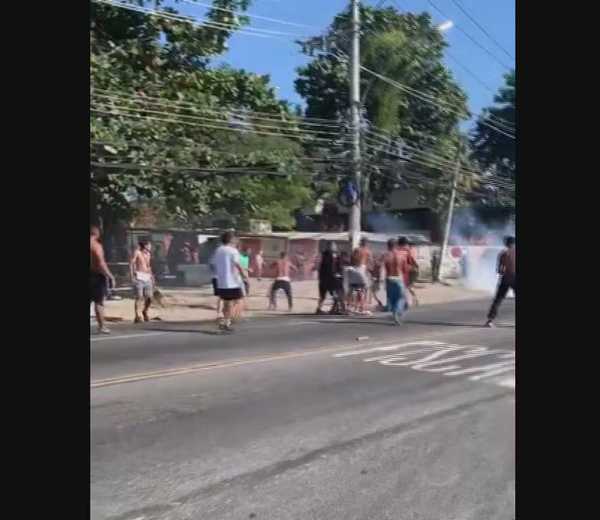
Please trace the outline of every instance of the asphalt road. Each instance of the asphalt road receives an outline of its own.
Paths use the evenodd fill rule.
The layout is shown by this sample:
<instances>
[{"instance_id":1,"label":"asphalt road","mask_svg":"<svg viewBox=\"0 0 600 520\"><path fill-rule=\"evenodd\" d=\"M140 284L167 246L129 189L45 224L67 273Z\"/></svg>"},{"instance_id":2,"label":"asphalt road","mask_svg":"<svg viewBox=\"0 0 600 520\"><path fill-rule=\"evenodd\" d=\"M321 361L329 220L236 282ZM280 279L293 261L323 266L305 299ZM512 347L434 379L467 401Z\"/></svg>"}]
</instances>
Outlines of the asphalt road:
<instances>
[{"instance_id":1,"label":"asphalt road","mask_svg":"<svg viewBox=\"0 0 600 520\"><path fill-rule=\"evenodd\" d=\"M91 516L96 520L276 519L511 520L515 517L514 402L514 301L506 301L500 312L497 329L481 328L489 300L423 307L411 311L402 327L393 327L388 316L365 318L295 316L253 320L239 325L235 335L219 335L211 324L153 324L116 328L111 336L91 336Z\"/></svg>"}]
</instances>

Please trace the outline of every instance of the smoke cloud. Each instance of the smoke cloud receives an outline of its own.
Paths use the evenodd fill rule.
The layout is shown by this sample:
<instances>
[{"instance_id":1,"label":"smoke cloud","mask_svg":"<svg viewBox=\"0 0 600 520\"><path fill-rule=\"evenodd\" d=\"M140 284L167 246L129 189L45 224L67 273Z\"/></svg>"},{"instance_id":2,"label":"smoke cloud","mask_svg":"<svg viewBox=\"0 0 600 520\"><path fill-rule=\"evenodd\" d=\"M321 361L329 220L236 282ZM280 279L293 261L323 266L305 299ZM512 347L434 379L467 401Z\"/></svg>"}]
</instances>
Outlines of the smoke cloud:
<instances>
[{"instance_id":1,"label":"smoke cloud","mask_svg":"<svg viewBox=\"0 0 600 520\"><path fill-rule=\"evenodd\" d=\"M449 242L454 245L463 246L465 257L463 261L463 285L469 289L485 291L491 294L495 291L498 282L497 269L497 256L504 246L503 242L506 236L515 236L515 229L514 218L490 218L486 219L472 209L462 209L455 216L453 220L452 231Z\"/></svg>"}]
</instances>

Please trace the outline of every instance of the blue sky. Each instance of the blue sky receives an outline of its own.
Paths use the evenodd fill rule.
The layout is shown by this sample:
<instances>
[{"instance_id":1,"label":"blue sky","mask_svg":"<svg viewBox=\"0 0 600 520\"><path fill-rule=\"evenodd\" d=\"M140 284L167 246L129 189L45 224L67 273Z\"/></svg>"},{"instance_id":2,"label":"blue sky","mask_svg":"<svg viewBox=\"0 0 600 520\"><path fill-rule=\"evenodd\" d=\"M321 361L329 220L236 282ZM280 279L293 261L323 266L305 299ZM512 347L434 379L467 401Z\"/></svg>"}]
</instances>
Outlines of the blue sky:
<instances>
[{"instance_id":1,"label":"blue sky","mask_svg":"<svg viewBox=\"0 0 600 520\"><path fill-rule=\"evenodd\" d=\"M234 67L262 74L268 74L281 97L291 102L301 104L302 100L294 90L295 69L309 60L299 52L299 47L291 41L237 34L230 39L228 53L217 59ZM474 114L492 103L493 95L481 82L494 91L503 84L503 74L507 71L454 26L446 34L450 54L479 78L475 79L451 58L446 57L446 64L452 71L457 81L468 94L470 108ZM348 0L252 0L248 13L274 18L325 29L336 14L348 4ZM515 0L457 0L511 55L515 57ZM451 0L432 0L453 22L507 65L514 66L514 61L505 54L461 12ZM434 22L439 23L448 19L434 10L427 0L387 0L384 5L390 5L413 12L427 11L432 14ZM250 26L275 31L316 35L319 31L252 19ZM180 4L176 7L182 12L202 17L207 9L194 5ZM365 4L376 5L379 0L362 0ZM209 5L211 0L197 0Z\"/></svg>"}]
</instances>

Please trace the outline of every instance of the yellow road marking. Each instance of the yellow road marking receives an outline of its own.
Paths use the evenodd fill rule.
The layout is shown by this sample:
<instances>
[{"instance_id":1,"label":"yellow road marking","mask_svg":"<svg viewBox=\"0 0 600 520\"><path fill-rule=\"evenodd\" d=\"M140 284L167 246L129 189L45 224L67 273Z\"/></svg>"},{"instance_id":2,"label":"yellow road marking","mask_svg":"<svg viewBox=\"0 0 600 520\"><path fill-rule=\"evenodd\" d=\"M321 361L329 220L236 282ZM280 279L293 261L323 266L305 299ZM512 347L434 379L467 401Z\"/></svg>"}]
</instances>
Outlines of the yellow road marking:
<instances>
[{"instance_id":1,"label":"yellow road marking","mask_svg":"<svg viewBox=\"0 0 600 520\"><path fill-rule=\"evenodd\" d=\"M241 366L243 365L303 357L316 354L335 352L351 348L351 346L346 345L337 347L313 349L301 352L274 354L242 359L236 359L229 361L221 361L217 362L178 368L168 369L150 372L133 374L119 377L93 381L91 383L91 388L99 388L114 385L140 381L157 378L188 374L203 371Z\"/></svg>"},{"instance_id":2,"label":"yellow road marking","mask_svg":"<svg viewBox=\"0 0 600 520\"><path fill-rule=\"evenodd\" d=\"M305 357L310 355L335 352L357 348L356 343L349 345L334 347L312 349L299 352L271 354L248 358L236 359L169 369L133 374L93 381L89 384L92 389L127 383L172 376L189 374L197 372L236 367L251 364ZM390 338L369 343L369 348L403 342L425 340L442 336L447 337L467 332L463 330L453 330L436 332L425 335L419 334L412 338L404 338L396 340Z\"/></svg>"}]
</instances>

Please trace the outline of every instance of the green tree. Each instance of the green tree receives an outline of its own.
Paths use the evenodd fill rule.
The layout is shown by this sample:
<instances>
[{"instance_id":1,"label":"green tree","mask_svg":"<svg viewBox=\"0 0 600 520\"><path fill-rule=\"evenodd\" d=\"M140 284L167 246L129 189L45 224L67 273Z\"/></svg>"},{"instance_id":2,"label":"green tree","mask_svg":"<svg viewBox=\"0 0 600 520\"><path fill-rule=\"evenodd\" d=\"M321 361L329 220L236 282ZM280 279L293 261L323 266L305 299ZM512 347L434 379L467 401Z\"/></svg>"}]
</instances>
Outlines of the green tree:
<instances>
[{"instance_id":1,"label":"green tree","mask_svg":"<svg viewBox=\"0 0 600 520\"><path fill-rule=\"evenodd\" d=\"M102 217L104 221L131 217L137 204L147 200L163 205L167 213L183 226L200 225L206 216L225 211L236 221L249 218L276 218L280 227L291 227L293 210L308 198L310 182L304 163L299 160L303 149L298 145L296 117L286 103L278 100L269 78L226 67L210 68L210 58L223 52L234 29L248 22L243 16L235 18L223 11L212 10L207 15L212 21L234 25L231 29L215 29L130 11L103 4L91 3L91 73L92 91L90 197L93 218ZM231 122L229 109L266 112L279 117L282 123L268 123L274 136L257 136L252 131L257 121L250 113ZM214 0L213 6L233 10L246 10L249 0ZM238 174L244 169L274 171L287 177L249 177ZM163 2L140 1L132 4L160 7Z\"/></svg>"},{"instance_id":2,"label":"green tree","mask_svg":"<svg viewBox=\"0 0 600 520\"><path fill-rule=\"evenodd\" d=\"M375 136L367 129L363 135L364 170L369 180L364 187L375 204L382 204L390 190L404 183L418 187L423 198L433 201L432 206L441 205L453 168L435 165L432 156L423 156L424 153L453 158L460 137L459 123L468 117L467 98L443 63L443 51L447 45L443 36L433 25L429 14L400 13L394 8L379 9L362 5L361 10L361 65L402 84L405 88L401 89L380 80L365 72L361 73L361 88L365 119L388 136ZM306 114L312 117L347 118L349 107L348 65L343 55L350 55L350 15L347 9L335 17L329 32L324 39L328 51L318 53L311 62L297 71L296 90L306 99ZM431 177L441 188L435 193L409 173L417 169L421 174ZM399 159L398 141L404 141L411 148L404 148L403 156L425 164L407 165ZM319 42L318 38L304 43L305 52L309 54Z\"/></svg>"},{"instance_id":3,"label":"green tree","mask_svg":"<svg viewBox=\"0 0 600 520\"><path fill-rule=\"evenodd\" d=\"M505 85L494 98L495 106L485 109L471 136L471 145L473 152L473 157L484 170L492 170L497 176L511 179L515 179L516 167L516 140L505 134L514 134L516 118L516 83L515 72L513 71L505 75ZM489 124L498 127L502 132L490 128Z\"/></svg>"}]
</instances>

